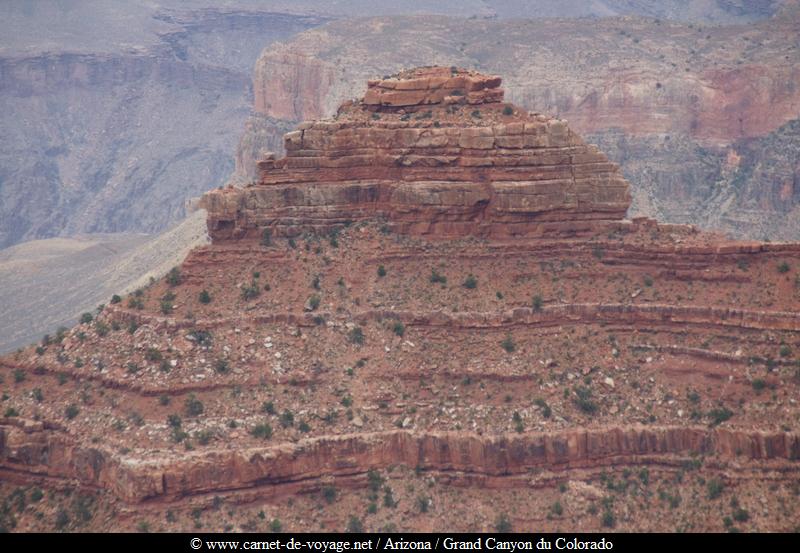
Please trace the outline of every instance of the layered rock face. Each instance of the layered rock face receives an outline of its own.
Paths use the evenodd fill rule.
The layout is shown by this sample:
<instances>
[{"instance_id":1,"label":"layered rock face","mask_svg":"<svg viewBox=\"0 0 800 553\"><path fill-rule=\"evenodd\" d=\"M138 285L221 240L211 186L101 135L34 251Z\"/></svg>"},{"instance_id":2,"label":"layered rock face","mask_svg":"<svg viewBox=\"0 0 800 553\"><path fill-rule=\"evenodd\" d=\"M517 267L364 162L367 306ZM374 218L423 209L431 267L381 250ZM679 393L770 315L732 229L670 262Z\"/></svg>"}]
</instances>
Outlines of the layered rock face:
<instances>
[{"instance_id":1,"label":"layered rock face","mask_svg":"<svg viewBox=\"0 0 800 553\"><path fill-rule=\"evenodd\" d=\"M643 530L789 530L800 522L796 485L800 471L797 395L800 391L800 243L738 242L688 226L625 217L630 189L614 164L557 118L526 112L504 101L500 77L449 67L423 67L369 82L363 99L346 103L332 119L304 123L285 135L286 157L261 159L260 178L242 188L220 188L204 196L212 242L195 250L166 276L82 316L78 325L0 359L3 416L0 420L0 497L13 501L33 486L47 489L45 508L54 513L87 493L115 517L95 517L88 528L97 530L146 528L173 531L195 528L245 529L339 530L360 524L371 530L394 524L405 530L491 530L503 513L516 530L565 528ZM27 510L19 517L24 529L53 529ZM0 509L0 526L9 528L8 509Z\"/></svg>"},{"instance_id":2,"label":"layered rock face","mask_svg":"<svg viewBox=\"0 0 800 553\"><path fill-rule=\"evenodd\" d=\"M472 234L514 235L542 231L530 222L577 222L589 220L617 220L623 218L630 202L629 188L615 164L572 132L564 121L526 112L502 101L501 78L453 68L434 67L403 72L390 79L370 81L363 100L342 105L336 119L305 123L285 136L286 157L276 160L273 156L259 163L261 178L251 187L210 192L202 200L209 213L209 231L216 240L260 235L266 228L278 235L297 235L307 229L326 230L348 221L383 218L399 231L446 236Z\"/></svg>"}]
</instances>

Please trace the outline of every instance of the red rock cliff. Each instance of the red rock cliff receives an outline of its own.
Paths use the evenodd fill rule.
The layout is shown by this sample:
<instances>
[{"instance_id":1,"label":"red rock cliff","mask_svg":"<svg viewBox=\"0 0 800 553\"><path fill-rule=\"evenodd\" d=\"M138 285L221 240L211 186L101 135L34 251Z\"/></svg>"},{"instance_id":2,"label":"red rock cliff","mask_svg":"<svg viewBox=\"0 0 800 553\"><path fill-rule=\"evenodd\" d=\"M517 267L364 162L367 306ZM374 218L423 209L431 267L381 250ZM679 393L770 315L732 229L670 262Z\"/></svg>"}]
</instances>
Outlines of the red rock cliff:
<instances>
[{"instance_id":1,"label":"red rock cliff","mask_svg":"<svg viewBox=\"0 0 800 553\"><path fill-rule=\"evenodd\" d=\"M488 234L526 234L536 230L530 224L545 221L617 220L623 218L630 202L629 187L616 166L592 145L587 145L561 120L527 112L502 101L501 78L453 68L432 67L407 71L389 79L370 81L363 100L344 104L335 119L304 123L285 136L286 157L276 160L272 156L259 163L260 181L249 188L212 191L203 200L209 212L209 231L215 240L259 235L267 227L279 234L295 234L308 227L318 228L366 218L384 218L401 231L439 235Z\"/></svg>"}]
</instances>

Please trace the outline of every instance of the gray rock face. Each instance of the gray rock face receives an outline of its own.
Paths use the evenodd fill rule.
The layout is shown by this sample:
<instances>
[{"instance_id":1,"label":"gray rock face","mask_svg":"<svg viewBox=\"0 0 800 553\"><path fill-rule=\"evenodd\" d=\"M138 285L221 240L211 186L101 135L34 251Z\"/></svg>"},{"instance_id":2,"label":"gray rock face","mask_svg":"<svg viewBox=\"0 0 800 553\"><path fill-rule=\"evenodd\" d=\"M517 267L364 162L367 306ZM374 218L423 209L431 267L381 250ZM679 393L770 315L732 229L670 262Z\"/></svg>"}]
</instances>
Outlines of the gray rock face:
<instances>
[{"instance_id":1,"label":"gray rock face","mask_svg":"<svg viewBox=\"0 0 800 553\"><path fill-rule=\"evenodd\" d=\"M10 39L11 48L0 49L0 242L2 248L30 239L98 232L158 232L185 217L185 201L225 182L234 168L234 151L252 103L251 76L253 63L264 46L322 22L324 18L267 13L197 11L168 16L163 13L149 33L141 33L135 47L84 42L60 36L52 54Z\"/></svg>"}]
</instances>

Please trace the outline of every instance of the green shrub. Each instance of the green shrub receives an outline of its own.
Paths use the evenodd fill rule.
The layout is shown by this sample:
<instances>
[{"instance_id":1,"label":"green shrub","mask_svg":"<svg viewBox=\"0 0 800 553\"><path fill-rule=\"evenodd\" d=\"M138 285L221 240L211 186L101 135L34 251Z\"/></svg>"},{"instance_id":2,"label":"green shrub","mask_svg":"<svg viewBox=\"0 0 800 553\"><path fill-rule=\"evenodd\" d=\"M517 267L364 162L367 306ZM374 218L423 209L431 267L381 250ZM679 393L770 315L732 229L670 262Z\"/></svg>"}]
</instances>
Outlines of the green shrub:
<instances>
[{"instance_id":1,"label":"green shrub","mask_svg":"<svg viewBox=\"0 0 800 553\"><path fill-rule=\"evenodd\" d=\"M534 403L541 408L542 416L545 418L550 418L552 414L552 410L545 400L541 398L537 398Z\"/></svg>"},{"instance_id":2,"label":"green shrub","mask_svg":"<svg viewBox=\"0 0 800 553\"><path fill-rule=\"evenodd\" d=\"M374 492L377 492L383 484L384 480L380 473L373 469L368 471L367 476L369 489Z\"/></svg>"},{"instance_id":3,"label":"green shrub","mask_svg":"<svg viewBox=\"0 0 800 553\"><path fill-rule=\"evenodd\" d=\"M417 499L417 503L420 513L426 513L430 510L431 501L429 497L422 496Z\"/></svg>"},{"instance_id":4,"label":"green shrub","mask_svg":"<svg viewBox=\"0 0 800 553\"><path fill-rule=\"evenodd\" d=\"M12 407L8 407L5 412L4 415L5 417L10 418L19 416L19 412L16 408Z\"/></svg>"},{"instance_id":5,"label":"green shrub","mask_svg":"<svg viewBox=\"0 0 800 553\"><path fill-rule=\"evenodd\" d=\"M722 481L718 479L712 479L707 482L708 499L712 500L716 499L720 497L724 489L724 485Z\"/></svg>"},{"instance_id":6,"label":"green shrub","mask_svg":"<svg viewBox=\"0 0 800 553\"><path fill-rule=\"evenodd\" d=\"M497 517L495 524L495 530L500 533L509 533L512 529L512 525L509 518L506 514L502 514Z\"/></svg>"},{"instance_id":7,"label":"green shrub","mask_svg":"<svg viewBox=\"0 0 800 553\"><path fill-rule=\"evenodd\" d=\"M110 302L112 304L117 304L121 302L121 298L119 295L115 294L113 295L112 296Z\"/></svg>"},{"instance_id":8,"label":"green shrub","mask_svg":"<svg viewBox=\"0 0 800 553\"><path fill-rule=\"evenodd\" d=\"M346 526L346 533L363 533L364 529L363 524L359 518L351 515Z\"/></svg>"},{"instance_id":9,"label":"green shrub","mask_svg":"<svg viewBox=\"0 0 800 553\"><path fill-rule=\"evenodd\" d=\"M313 295L309 298L308 302L309 306L312 311L316 310L319 306L321 302L321 298L317 295Z\"/></svg>"},{"instance_id":10,"label":"green shrub","mask_svg":"<svg viewBox=\"0 0 800 553\"><path fill-rule=\"evenodd\" d=\"M212 298L208 291L204 289L200 293L198 298L201 304L209 304L212 300Z\"/></svg>"},{"instance_id":11,"label":"green shrub","mask_svg":"<svg viewBox=\"0 0 800 553\"><path fill-rule=\"evenodd\" d=\"M180 271L178 267L173 267L167 274L166 279L167 283L171 286L176 286L180 284L182 280Z\"/></svg>"},{"instance_id":12,"label":"green shrub","mask_svg":"<svg viewBox=\"0 0 800 553\"><path fill-rule=\"evenodd\" d=\"M280 417L280 423L284 428L288 428L294 424L294 417L293 412L289 410L285 410Z\"/></svg>"},{"instance_id":13,"label":"green shrub","mask_svg":"<svg viewBox=\"0 0 800 553\"><path fill-rule=\"evenodd\" d=\"M379 265L379 267L377 269L377 273L378 277L382 277L381 278L386 276L387 272L384 266L385 265Z\"/></svg>"},{"instance_id":14,"label":"green shrub","mask_svg":"<svg viewBox=\"0 0 800 553\"><path fill-rule=\"evenodd\" d=\"M432 269L429 279L431 283L440 283L443 285L445 285L447 281L447 278L439 273L436 269Z\"/></svg>"},{"instance_id":15,"label":"green shrub","mask_svg":"<svg viewBox=\"0 0 800 553\"><path fill-rule=\"evenodd\" d=\"M241 295L242 299L247 300L253 299L260 295L261 288L259 284L254 280L248 285L243 285L241 291Z\"/></svg>"},{"instance_id":16,"label":"green shrub","mask_svg":"<svg viewBox=\"0 0 800 553\"><path fill-rule=\"evenodd\" d=\"M81 315L80 320L80 324L86 324L91 323L93 319L93 315L88 312L86 312Z\"/></svg>"},{"instance_id":17,"label":"green shrub","mask_svg":"<svg viewBox=\"0 0 800 553\"><path fill-rule=\"evenodd\" d=\"M592 398L592 391L588 387L582 386L576 386L573 390L575 394L574 402L582 412L589 414L593 414L597 412L598 406L596 402Z\"/></svg>"},{"instance_id":18,"label":"green shrub","mask_svg":"<svg viewBox=\"0 0 800 553\"><path fill-rule=\"evenodd\" d=\"M393 325L393 331L396 335L401 337L403 336L405 332L405 328L404 324L400 321L395 321Z\"/></svg>"},{"instance_id":19,"label":"green shrub","mask_svg":"<svg viewBox=\"0 0 800 553\"><path fill-rule=\"evenodd\" d=\"M24 370L20 368L16 368L13 373L14 377L14 382L16 383L20 383L26 380L26 374Z\"/></svg>"},{"instance_id":20,"label":"green shrub","mask_svg":"<svg viewBox=\"0 0 800 553\"><path fill-rule=\"evenodd\" d=\"M514 111L512 107L508 105L503 108L503 115L508 116L513 115Z\"/></svg>"},{"instance_id":21,"label":"green shrub","mask_svg":"<svg viewBox=\"0 0 800 553\"><path fill-rule=\"evenodd\" d=\"M644 285L647 287L652 287L652 286L654 283L653 278L648 275L646 275L643 280Z\"/></svg>"},{"instance_id":22,"label":"green shrub","mask_svg":"<svg viewBox=\"0 0 800 553\"><path fill-rule=\"evenodd\" d=\"M514 341L511 335L509 333L501 343L502 348L508 353L514 352L516 348Z\"/></svg>"},{"instance_id":23,"label":"green shrub","mask_svg":"<svg viewBox=\"0 0 800 553\"><path fill-rule=\"evenodd\" d=\"M617 522L613 513L610 509L606 509L602 516L601 522L603 527L609 528L613 528Z\"/></svg>"},{"instance_id":24,"label":"green shrub","mask_svg":"<svg viewBox=\"0 0 800 553\"><path fill-rule=\"evenodd\" d=\"M779 273L783 274L789 272L790 268L790 267L786 261L784 261L779 264L778 263L777 269Z\"/></svg>"},{"instance_id":25,"label":"green shrub","mask_svg":"<svg viewBox=\"0 0 800 553\"><path fill-rule=\"evenodd\" d=\"M192 393L185 401L185 410L188 416L197 416L201 415L204 411L204 406L202 402Z\"/></svg>"},{"instance_id":26,"label":"green shrub","mask_svg":"<svg viewBox=\"0 0 800 553\"><path fill-rule=\"evenodd\" d=\"M222 374L227 374L230 370L230 366L227 360L220 358L215 363L215 369L217 373Z\"/></svg>"},{"instance_id":27,"label":"green shrub","mask_svg":"<svg viewBox=\"0 0 800 553\"><path fill-rule=\"evenodd\" d=\"M711 420L711 426L716 426L730 419L733 415L732 411L724 407L719 407L713 409L709 411L707 415Z\"/></svg>"},{"instance_id":28,"label":"green shrub","mask_svg":"<svg viewBox=\"0 0 800 553\"><path fill-rule=\"evenodd\" d=\"M790 347L789 346L784 344L780 348L779 353L781 357L787 357L791 356L792 351Z\"/></svg>"},{"instance_id":29,"label":"green shrub","mask_svg":"<svg viewBox=\"0 0 800 553\"><path fill-rule=\"evenodd\" d=\"M199 431L194 434L195 439L197 440L199 444L204 446L209 444L214 435L213 432L207 429Z\"/></svg>"},{"instance_id":30,"label":"green shrub","mask_svg":"<svg viewBox=\"0 0 800 553\"><path fill-rule=\"evenodd\" d=\"M748 521L750 517L748 511L740 507L734 510L733 515L733 519L739 522L744 522Z\"/></svg>"},{"instance_id":31,"label":"green shrub","mask_svg":"<svg viewBox=\"0 0 800 553\"><path fill-rule=\"evenodd\" d=\"M337 491L335 487L331 485L327 485L322 487L322 496L327 503L332 504L336 499L337 495Z\"/></svg>"},{"instance_id":32,"label":"green shrub","mask_svg":"<svg viewBox=\"0 0 800 553\"><path fill-rule=\"evenodd\" d=\"M268 228L264 228L262 231L260 245L268 247L272 245L272 231Z\"/></svg>"},{"instance_id":33,"label":"green shrub","mask_svg":"<svg viewBox=\"0 0 800 553\"><path fill-rule=\"evenodd\" d=\"M468 289L475 289L477 286L477 279L474 275L470 274L469 274L463 283L463 286Z\"/></svg>"},{"instance_id":34,"label":"green shrub","mask_svg":"<svg viewBox=\"0 0 800 553\"><path fill-rule=\"evenodd\" d=\"M160 362L163 358L161 352L156 348L151 347L146 350L145 356L146 360L150 362Z\"/></svg>"},{"instance_id":35,"label":"green shrub","mask_svg":"<svg viewBox=\"0 0 800 553\"><path fill-rule=\"evenodd\" d=\"M307 433L310 432L311 428L309 424L305 421L301 421L298 426L298 430L303 433Z\"/></svg>"},{"instance_id":36,"label":"green shrub","mask_svg":"<svg viewBox=\"0 0 800 553\"><path fill-rule=\"evenodd\" d=\"M364 342L364 334L362 328L357 326L351 330L348 335L349 341L354 344L358 345L362 345Z\"/></svg>"},{"instance_id":37,"label":"green shrub","mask_svg":"<svg viewBox=\"0 0 800 553\"><path fill-rule=\"evenodd\" d=\"M69 404L65 409L65 417L69 420L76 418L80 411L76 404Z\"/></svg>"},{"instance_id":38,"label":"green shrub","mask_svg":"<svg viewBox=\"0 0 800 553\"><path fill-rule=\"evenodd\" d=\"M58 510L56 515L55 522L55 526L57 530L62 530L70 523L70 519L68 513L63 508Z\"/></svg>"},{"instance_id":39,"label":"green shrub","mask_svg":"<svg viewBox=\"0 0 800 553\"><path fill-rule=\"evenodd\" d=\"M204 346L210 346L212 343L212 336L210 332L202 330L193 330L186 335L193 340L199 345Z\"/></svg>"},{"instance_id":40,"label":"green shrub","mask_svg":"<svg viewBox=\"0 0 800 553\"><path fill-rule=\"evenodd\" d=\"M538 295L534 295L532 299L532 307L534 311L540 311L542 308L543 304L543 300L542 296Z\"/></svg>"},{"instance_id":41,"label":"green shrub","mask_svg":"<svg viewBox=\"0 0 800 553\"><path fill-rule=\"evenodd\" d=\"M254 437L264 439L270 439L273 434L273 430L270 424L266 423L260 423L255 426L251 431L251 433Z\"/></svg>"},{"instance_id":42,"label":"green shrub","mask_svg":"<svg viewBox=\"0 0 800 553\"><path fill-rule=\"evenodd\" d=\"M758 392L762 391L766 386L766 383L764 379L760 378L755 378L751 383L752 386L755 391Z\"/></svg>"},{"instance_id":43,"label":"green shrub","mask_svg":"<svg viewBox=\"0 0 800 553\"><path fill-rule=\"evenodd\" d=\"M276 518L270 522L270 531L274 533L278 533L282 531L282 524L280 520Z\"/></svg>"},{"instance_id":44,"label":"green shrub","mask_svg":"<svg viewBox=\"0 0 800 553\"><path fill-rule=\"evenodd\" d=\"M276 412L273 401L268 401L263 403L261 408L262 412L272 415L274 415Z\"/></svg>"}]
</instances>

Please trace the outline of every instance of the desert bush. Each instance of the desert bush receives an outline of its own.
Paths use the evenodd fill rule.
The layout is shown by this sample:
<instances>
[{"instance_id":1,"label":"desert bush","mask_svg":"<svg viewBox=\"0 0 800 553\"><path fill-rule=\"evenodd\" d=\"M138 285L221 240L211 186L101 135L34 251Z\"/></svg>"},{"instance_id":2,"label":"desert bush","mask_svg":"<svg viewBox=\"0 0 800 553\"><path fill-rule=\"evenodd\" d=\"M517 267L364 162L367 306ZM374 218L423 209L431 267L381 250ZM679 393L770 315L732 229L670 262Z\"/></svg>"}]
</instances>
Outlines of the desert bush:
<instances>
[{"instance_id":1,"label":"desert bush","mask_svg":"<svg viewBox=\"0 0 800 553\"><path fill-rule=\"evenodd\" d=\"M177 286L181 283L182 279L181 273L178 267L174 267L166 274L166 282L171 286Z\"/></svg>"}]
</instances>

